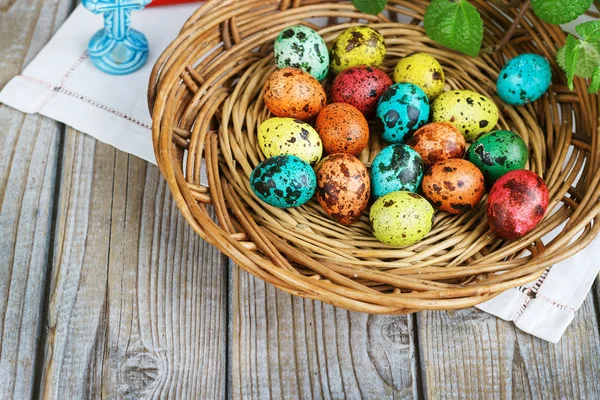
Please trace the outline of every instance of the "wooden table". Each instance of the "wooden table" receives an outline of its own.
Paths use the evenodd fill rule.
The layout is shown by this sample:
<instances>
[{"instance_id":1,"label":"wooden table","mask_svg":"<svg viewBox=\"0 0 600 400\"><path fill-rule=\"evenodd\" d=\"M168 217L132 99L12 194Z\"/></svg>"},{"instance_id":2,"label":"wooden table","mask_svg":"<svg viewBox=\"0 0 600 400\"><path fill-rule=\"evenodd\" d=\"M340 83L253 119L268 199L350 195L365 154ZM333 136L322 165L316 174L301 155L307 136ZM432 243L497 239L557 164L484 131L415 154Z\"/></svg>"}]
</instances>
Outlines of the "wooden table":
<instances>
[{"instance_id":1,"label":"wooden table","mask_svg":"<svg viewBox=\"0 0 600 400\"><path fill-rule=\"evenodd\" d=\"M49 399L179 397L193 399L232 397L261 398L508 398L600 398L600 348L598 291L594 288L558 346L520 332L513 325L473 309L453 313L425 312L408 316L373 316L348 312L322 303L292 297L243 272L193 233L178 211L157 168L51 120L0 106L0 398L22 399L43 397ZM45 44L69 14L75 2L63 0L0 0L0 87L21 70Z\"/></svg>"}]
</instances>

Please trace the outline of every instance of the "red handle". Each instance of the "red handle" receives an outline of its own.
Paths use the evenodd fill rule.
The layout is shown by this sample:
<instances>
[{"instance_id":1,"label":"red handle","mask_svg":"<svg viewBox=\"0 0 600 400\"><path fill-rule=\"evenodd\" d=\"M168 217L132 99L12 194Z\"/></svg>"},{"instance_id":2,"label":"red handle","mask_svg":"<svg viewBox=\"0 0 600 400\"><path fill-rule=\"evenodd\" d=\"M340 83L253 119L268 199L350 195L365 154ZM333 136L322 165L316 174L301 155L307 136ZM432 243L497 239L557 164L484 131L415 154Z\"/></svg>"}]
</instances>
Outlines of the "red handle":
<instances>
[{"instance_id":1,"label":"red handle","mask_svg":"<svg viewBox=\"0 0 600 400\"><path fill-rule=\"evenodd\" d=\"M153 0L148 6L148 7L159 6L165 6L179 4L186 3L199 2L199 0Z\"/></svg>"}]
</instances>

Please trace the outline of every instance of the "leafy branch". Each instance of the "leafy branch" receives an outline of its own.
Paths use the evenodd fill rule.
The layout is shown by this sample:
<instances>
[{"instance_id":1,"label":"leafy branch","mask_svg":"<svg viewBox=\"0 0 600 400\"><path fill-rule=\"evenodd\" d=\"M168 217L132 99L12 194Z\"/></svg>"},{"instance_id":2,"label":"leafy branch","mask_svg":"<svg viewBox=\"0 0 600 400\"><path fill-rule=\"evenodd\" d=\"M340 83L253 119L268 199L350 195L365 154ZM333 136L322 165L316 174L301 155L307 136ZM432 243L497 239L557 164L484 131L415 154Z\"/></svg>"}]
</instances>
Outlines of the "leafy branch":
<instances>
[{"instance_id":1,"label":"leafy branch","mask_svg":"<svg viewBox=\"0 0 600 400\"><path fill-rule=\"evenodd\" d=\"M437 43L471 56L477 56L480 52L483 39L483 22L477 9L466 0L432 0L426 10L424 17L424 27L428 36ZM578 25L575 29L580 38L568 35L566 44L556 53L557 62L566 73L569 86L573 91L573 80L575 76L591 79L588 91L593 94L600 89L600 21L591 21ZM520 6L519 13L502 39L494 46L482 50L488 53L498 50L508 43L529 8L543 21L553 24L562 24L574 20L586 12L593 3L600 10L600 0L492 0L495 5L504 9ZM387 0L351 0L355 7L363 12L375 15L381 13L387 5Z\"/></svg>"}]
</instances>

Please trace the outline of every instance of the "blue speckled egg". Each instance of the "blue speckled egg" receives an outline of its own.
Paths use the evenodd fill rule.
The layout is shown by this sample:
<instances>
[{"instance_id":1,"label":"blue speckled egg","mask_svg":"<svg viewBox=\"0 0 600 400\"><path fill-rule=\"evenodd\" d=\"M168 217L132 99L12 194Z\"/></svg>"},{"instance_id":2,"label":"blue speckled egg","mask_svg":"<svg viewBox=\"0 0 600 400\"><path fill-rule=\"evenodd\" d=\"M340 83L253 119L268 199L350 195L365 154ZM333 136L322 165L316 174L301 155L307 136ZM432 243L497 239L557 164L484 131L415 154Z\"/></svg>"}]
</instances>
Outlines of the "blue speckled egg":
<instances>
[{"instance_id":1,"label":"blue speckled egg","mask_svg":"<svg viewBox=\"0 0 600 400\"><path fill-rule=\"evenodd\" d=\"M387 147L380 151L373 161L371 167L371 182L374 197L378 198L394 191L406 191L415 192L420 188L424 173L424 164L419 154L413 149L407 145L401 144L394 144Z\"/></svg>"},{"instance_id":2,"label":"blue speckled egg","mask_svg":"<svg viewBox=\"0 0 600 400\"><path fill-rule=\"evenodd\" d=\"M551 82L551 70L549 62L542 56L535 54L522 54L509 61L500 72L497 82L497 92L500 98L506 103L512 105L523 105L534 101L541 97L547 90Z\"/></svg>"},{"instance_id":3,"label":"blue speckled egg","mask_svg":"<svg viewBox=\"0 0 600 400\"><path fill-rule=\"evenodd\" d=\"M376 114L377 120L383 125L383 131L382 135L383 139L391 143L405 143L412 133L428 122L430 110L430 107L427 95L416 85L409 83L398 83L390 86L384 93L379 101Z\"/></svg>"},{"instance_id":4,"label":"blue speckled egg","mask_svg":"<svg viewBox=\"0 0 600 400\"><path fill-rule=\"evenodd\" d=\"M314 193L316 188L316 176L314 171L310 165L296 156L288 155L279 155L267 159L261 162L252 172L250 178L250 185L255 195L268 204L276 207L283 208L298 207L310 200Z\"/></svg>"},{"instance_id":5,"label":"blue speckled egg","mask_svg":"<svg viewBox=\"0 0 600 400\"><path fill-rule=\"evenodd\" d=\"M281 32L274 42L274 51L275 61L279 69L288 67L292 67L300 69L310 74L318 80L323 80L327 75L329 68L329 52L326 44L320 35L310 28L300 25L296 25L287 28Z\"/></svg>"}]
</instances>

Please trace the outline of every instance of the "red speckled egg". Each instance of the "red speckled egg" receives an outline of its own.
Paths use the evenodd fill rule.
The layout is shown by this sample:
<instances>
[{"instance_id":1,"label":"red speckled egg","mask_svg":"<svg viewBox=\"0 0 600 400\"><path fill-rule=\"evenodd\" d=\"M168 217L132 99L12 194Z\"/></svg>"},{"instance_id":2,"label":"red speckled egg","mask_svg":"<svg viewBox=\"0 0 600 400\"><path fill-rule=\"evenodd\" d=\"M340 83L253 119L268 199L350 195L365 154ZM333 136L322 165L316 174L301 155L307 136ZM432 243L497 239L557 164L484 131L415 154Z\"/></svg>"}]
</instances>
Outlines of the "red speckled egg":
<instances>
[{"instance_id":1,"label":"red speckled egg","mask_svg":"<svg viewBox=\"0 0 600 400\"><path fill-rule=\"evenodd\" d=\"M333 101L347 103L354 106L367 117L373 116L376 110L378 101L381 96L392 83L392 80L384 72L377 68L364 66L348 68L337 75L332 84L331 95Z\"/></svg>"},{"instance_id":2,"label":"red speckled egg","mask_svg":"<svg viewBox=\"0 0 600 400\"><path fill-rule=\"evenodd\" d=\"M347 154L332 154L323 159L316 168L317 186L316 192L318 201L326 213L341 224L348 225L358 220L368 203L370 192L370 178L366 167L354 156Z\"/></svg>"},{"instance_id":3,"label":"red speckled egg","mask_svg":"<svg viewBox=\"0 0 600 400\"><path fill-rule=\"evenodd\" d=\"M466 147L466 142L461 132L454 125L444 122L434 122L420 127L406 143L416 150L421 157L426 167L428 167L438 162L453 158L463 158Z\"/></svg>"},{"instance_id":4,"label":"red speckled egg","mask_svg":"<svg viewBox=\"0 0 600 400\"><path fill-rule=\"evenodd\" d=\"M449 159L435 164L425 173L422 184L422 189L425 196L438 208L444 211L454 214L459 214L464 213L472 209L479 203L485 192L484 179L483 175L479 169L472 163L463 159Z\"/></svg>"},{"instance_id":5,"label":"red speckled egg","mask_svg":"<svg viewBox=\"0 0 600 400\"><path fill-rule=\"evenodd\" d=\"M311 75L301 70L289 67L273 72L264 85L264 101L268 109L277 117L287 117L306 121L310 120L316 116L326 104L326 94L321 84Z\"/></svg>"},{"instance_id":6,"label":"red speckled egg","mask_svg":"<svg viewBox=\"0 0 600 400\"><path fill-rule=\"evenodd\" d=\"M368 144L369 134L369 129L367 121L361 112L355 107L349 104L343 103L332 103L323 108L316 120L315 128L320 136L325 150L328 154L341 153L347 153L355 156L359 155Z\"/></svg>"},{"instance_id":7,"label":"red speckled egg","mask_svg":"<svg viewBox=\"0 0 600 400\"><path fill-rule=\"evenodd\" d=\"M498 179L492 187L488 197L487 214L491 231L495 233L502 238L511 240L522 237L532 230L542 219L548 207L549 195L548 190L543 180L533 171L525 170L518 170L509 172Z\"/></svg>"}]
</instances>

